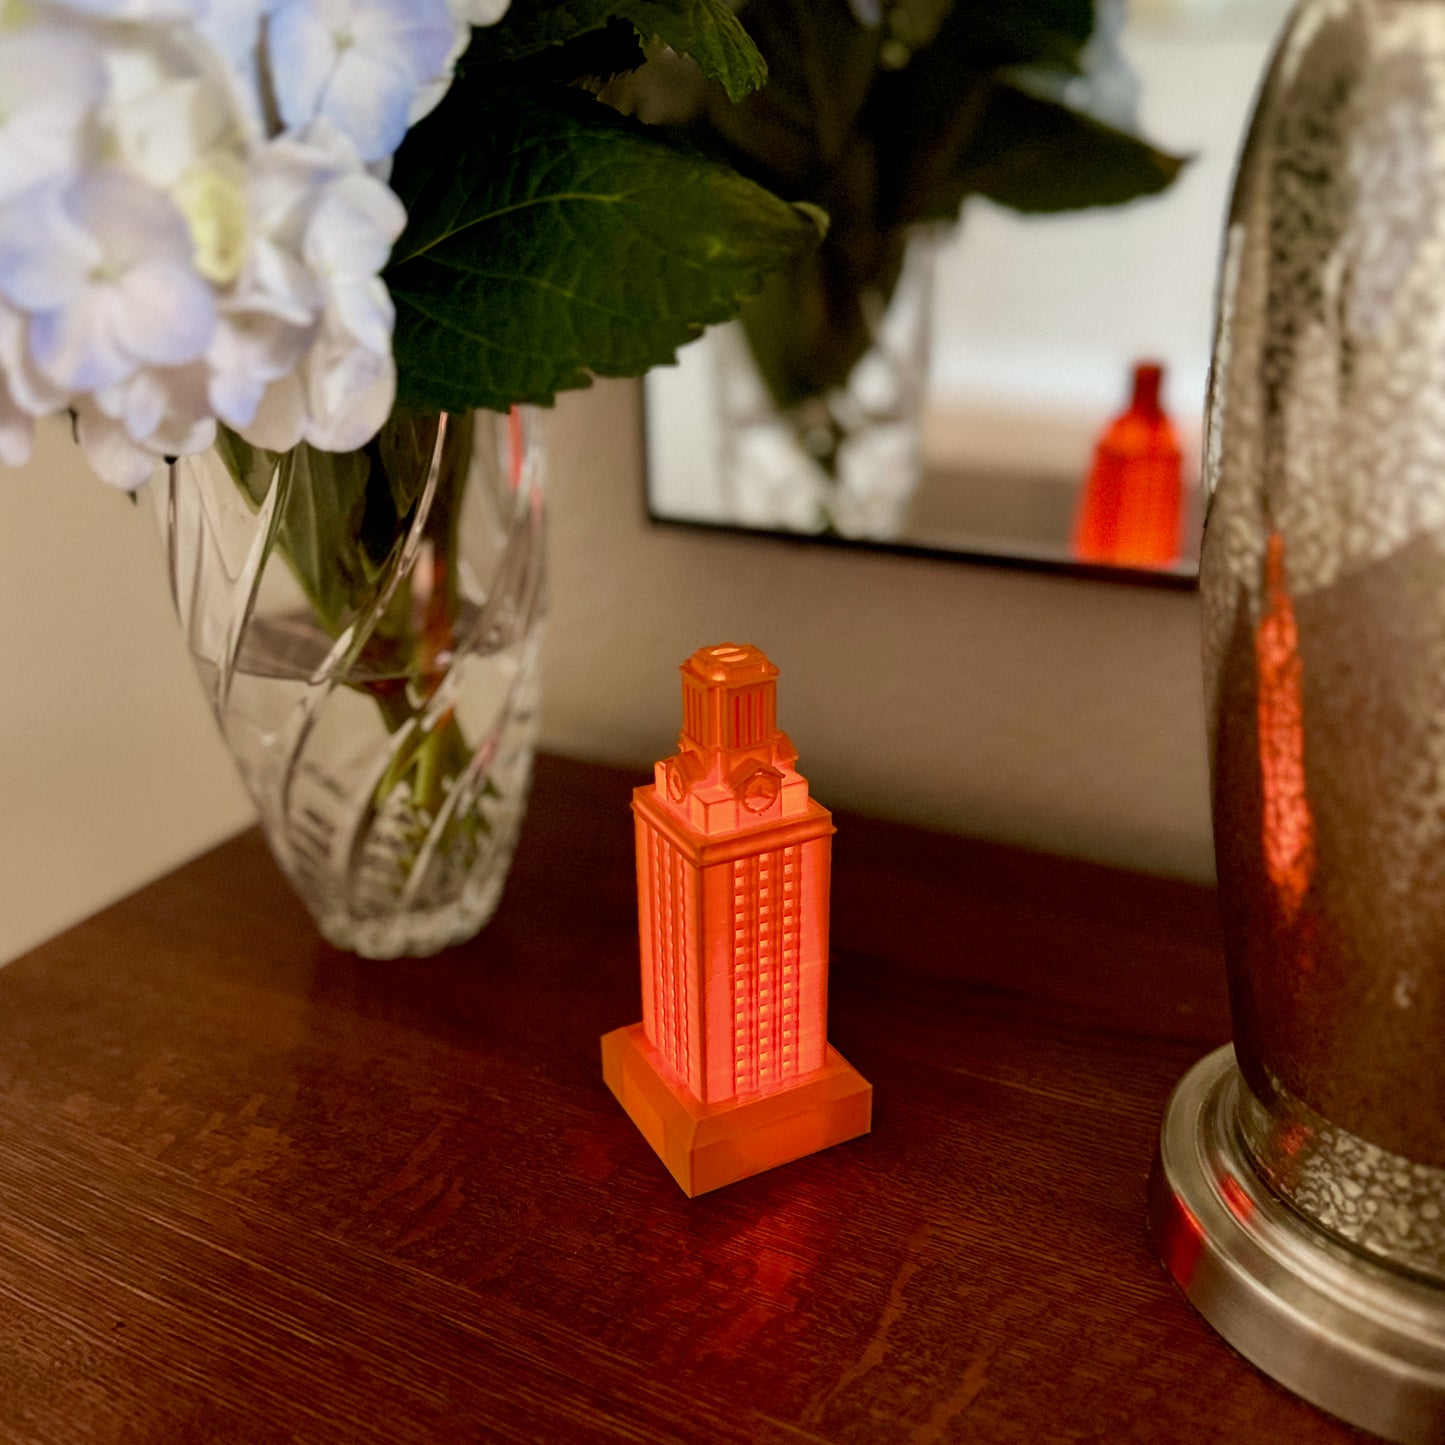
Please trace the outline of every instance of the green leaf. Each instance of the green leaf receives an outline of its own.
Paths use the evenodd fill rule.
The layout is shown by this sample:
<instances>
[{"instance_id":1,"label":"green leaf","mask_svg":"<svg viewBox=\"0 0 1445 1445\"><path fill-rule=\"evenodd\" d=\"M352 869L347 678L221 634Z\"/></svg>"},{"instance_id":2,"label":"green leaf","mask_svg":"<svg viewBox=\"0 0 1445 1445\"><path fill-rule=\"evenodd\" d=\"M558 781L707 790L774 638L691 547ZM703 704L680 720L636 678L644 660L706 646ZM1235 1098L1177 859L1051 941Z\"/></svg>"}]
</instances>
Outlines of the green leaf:
<instances>
[{"instance_id":1,"label":"green leaf","mask_svg":"<svg viewBox=\"0 0 1445 1445\"><path fill-rule=\"evenodd\" d=\"M879 70L886 32L859 24L846 0L754 0L740 11L768 65L768 85L739 105L726 104L714 93L709 100L707 122L735 153L748 172L766 184L794 187L832 180L840 168L857 159L856 136L858 118ZM839 199L815 189L807 195L833 213Z\"/></svg>"},{"instance_id":2,"label":"green leaf","mask_svg":"<svg viewBox=\"0 0 1445 1445\"><path fill-rule=\"evenodd\" d=\"M501 24L478 31L472 54L475 61L485 64L518 61L600 29L615 19L629 23L643 43L659 42L691 57L708 78L720 82L735 101L761 86L768 75L759 52L725 0L554 0L515 0Z\"/></svg>"},{"instance_id":3,"label":"green leaf","mask_svg":"<svg viewBox=\"0 0 1445 1445\"><path fill-rule=\"evenodd\" d=\"M1146 142L1059 103L1006 84L993 89L954 168L929 195L919 197L915 219L951 219L967 194L981 194L1002 205L1023 213L1049 213L1106 205L1116 205L1164 190L1177 177L1185 159L1162 152Z\"/></svg>"},{"instance_id":4,"label":"green leaf","mask_svg":"<svg viewBox=\"0 0 1445 1445\"><path fill-rule=\"evenodd\" d=\"M435 453L440 421L439 415L397 412L388 420L375 440L380 471L388 486L395 517L404 517L410 512L427 480Z\"/></svg>"},{"instance_id":5,"label":"green leaf","mask_svg":"<svg viewBox=\"0 0 1445 1445\"><path fill-rule=\"evenodd\" d=\"M388 420L377 437L360 450L346 453L325 452L302 442L283 454L254 447L224 426L218 430L216 447L225 465L251 504L259 509L273 486L286 485L287 493L277 529L276 549L285 559L324 628L335 637L366 600L427 479L440 419L398 413Z\"/></svg>"},{"instance_id":6,"label":"green leaf","mask_svg":"<svg viewBox=\"0 0 1445 1445\"><path fill-rule=\"evenodd\" d=\"M365 585L364 552L358 541L365 512L370 463L365 453L332 454L318 451L303 443L282 454L252 446L226 427L220 427L216 444L218 453L247 499L259 509L274 486L287 485L287 493L277 529L276 547L287 562L320 621L331 635L338 635Z\"/></svg>"},{"instance_id":7,"label":"green leaf","mask_svg":"<svg viewBox=\"0 0 1445 1445\"><path fill-rule=\"evenodd\" d=\"M546 83L577 86L597 95L617 77L637 72L648 64L648 57L633 26L624 20L612 19L601 28L588 30L571 39L533 51L520 57L495 63L487 43L482 38L491 31L475 31L472 46L458 67L452 89L476 87L483 93L499 86Z\"/></svg>"},{"instance_id":8,"label":"green leaf","mask_svg":"<svg viewBox=\"0 0 1445 1445\"><path fill-rule=\"evenodd\" d=\"M769 277L761 292L745 304L741 318L760 374L777 404L786 409L845 385L853 369L873 345L877 322L894 290L903 265L908 236L902 228L885 233L865 228L845 232L831 231L825 245Z\"/></svg>"},{"instance_id":9,"label":"green leaf","mask_svg":"<svg viewBox=\"0 0 1445 1445\"><path fill-rule=\"evenodd\" d=\"M397 307L395 338L401 404L425 410L502 409L517 401L549 404L558 390L588 385L592 375L631 376L672 359L707 324L734 316L742 299L757 290L766 272L817 245L817 221L740 176L618 115L581 93L551 89L494 93L479 104L445 105L413 130L398 155L391 182L408 209L408 225L383 276Z\"/></svg>"},{"instance_id":10,"label":"green leaf","mask_svg":"<svg viewBox=\"0 0 1445 1445\"><path fill-rule=\"evenodd\" d=\"M273 481L279 454L253 446L223 424L217 428L215 450L253 509L259 509L264 502Z\"/></svg>"},{"instance_id":11,"label":"green leaf","mask_svg":"<svg viewBox=\"0 0 1445 1445\"><path fill-rule=\"evenodd\" d=\"M1094 27L1093 0L895 0L882 7L882 23L871 28L859 22L848 0L750 0L739 11L769 65L769 85L737 106L726 104L715 90L706 100L706 134L693 134L762 185L819 203L833 219L835 235L869 225L883 231L921 219L957 215L961 192L949 208L939 205L938 193L958 171L987 97L1009 72L1025 67L1061 76L1076 71Z\"/></svg>"},{"instance_id":12,"label":"green leaf","mask_svg":"<svg viewBox=\"0 0 1445 1445\"><path fill-rule=\"evenodd\" d=\"M849 0L748 0L739 11L769 65L769 85L737 106L726 103L714 86L706 90L688 134L764 186L823 206L832 222L822 248L769 279L764 292L747 305L742 316L759 369L779 406L790 407L842 385L870 343L870 321L891 298L910 226L957 219L966 196L980 192L1018 210L1041 211L1114 204L1165 188L1182 163L1139 140L1025 91L1024 72L1064 77L1080 71L1096 20L1091 0L889 0L873 28L860 23Z\"/></svg>"},{"instance_id":13,"label":"green leaf","mask_svg":"<svg viewBox=\"0 0 1445 1445\"><path fill-rule=\"evenodd\" d=\"M880 226L956 220L965 197L979 191L1008 206L1027 211L1055 211L1114 204L1162 189L1177 173L1182 162L1125 133L1100 124L1030 88L1029 73L1061 81L1078 69L1081 49L1093 27L1092 5L1066 0L998 6L961 2L950 11L936 37L904 70L879 77L860 127L889 163L880 166L876 221Z\"/></svg>"},{"instance_id":14,"label":"green leaf","mask_svg":"<svg viewBox=\"0 0 1445 1445\"><path fill-rule=\"evenodd\" d=\"M364 592L371 570L361 538L371 461L364 453L327 454L302 443L278 459L282 472L289 473L290 489L277 542L328 631L336 635L356 607L356 599Z\"/></svg>"}]
</instances>

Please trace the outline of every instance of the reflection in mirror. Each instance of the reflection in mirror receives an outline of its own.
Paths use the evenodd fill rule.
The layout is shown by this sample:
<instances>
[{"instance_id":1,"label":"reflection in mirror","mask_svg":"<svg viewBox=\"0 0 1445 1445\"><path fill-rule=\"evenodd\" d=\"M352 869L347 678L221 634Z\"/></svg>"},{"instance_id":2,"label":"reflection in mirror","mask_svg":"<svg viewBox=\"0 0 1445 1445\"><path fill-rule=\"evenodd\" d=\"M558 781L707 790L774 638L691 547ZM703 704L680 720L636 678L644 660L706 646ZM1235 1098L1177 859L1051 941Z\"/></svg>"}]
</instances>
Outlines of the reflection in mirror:
<instances>
[{"instance_id":1,"label":"reflection in mirror","mask_svg":"<svg viewBox=\"0 0 1445 1445\"><path fill-rule=\"evenodd\" d=\"M917 228L874 347L846 384L801 432L816 464L799 470L739 324L715 329L681 353L677 367L654 370L646 383L649 508L656 519L889 545L935 553L1187 585L1196 575L1199 531L1198 455L1219 240L1238 142L1286 0L1134 0L1116 43L1138 83L1131 129L1190 161L1169 189L1126 206L1026 216L972 195L958 227ZM862 444L839 445L839 416L867 415ZM1147 442L1148 476L1124 462Z\"/></svg>"}]
</instances>

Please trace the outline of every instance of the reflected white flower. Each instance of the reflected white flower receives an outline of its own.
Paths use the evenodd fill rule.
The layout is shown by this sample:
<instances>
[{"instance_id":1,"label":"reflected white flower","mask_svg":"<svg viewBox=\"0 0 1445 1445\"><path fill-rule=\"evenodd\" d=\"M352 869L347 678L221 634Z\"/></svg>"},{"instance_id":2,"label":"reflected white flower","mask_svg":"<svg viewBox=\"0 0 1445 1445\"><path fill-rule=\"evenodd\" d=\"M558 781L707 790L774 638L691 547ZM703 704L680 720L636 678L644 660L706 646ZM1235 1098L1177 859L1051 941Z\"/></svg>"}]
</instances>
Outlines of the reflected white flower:
<instances>
[{"instance_id":1,"label":"reflected white flower","mask_svg":"<svg viewBox=\"0 0 1445 1445\"><path fill-rule=\"evenodd\" d=\"M1068 102L1105 123L1124 129L1132 129L1137 125L1141 86L1137 75L1124 54L1121 39L1128 17L1125 0L1096 0L1094 30L1080 57L1081 73L1067 82L1064 93Z\"/></svg>"}]
</instances>

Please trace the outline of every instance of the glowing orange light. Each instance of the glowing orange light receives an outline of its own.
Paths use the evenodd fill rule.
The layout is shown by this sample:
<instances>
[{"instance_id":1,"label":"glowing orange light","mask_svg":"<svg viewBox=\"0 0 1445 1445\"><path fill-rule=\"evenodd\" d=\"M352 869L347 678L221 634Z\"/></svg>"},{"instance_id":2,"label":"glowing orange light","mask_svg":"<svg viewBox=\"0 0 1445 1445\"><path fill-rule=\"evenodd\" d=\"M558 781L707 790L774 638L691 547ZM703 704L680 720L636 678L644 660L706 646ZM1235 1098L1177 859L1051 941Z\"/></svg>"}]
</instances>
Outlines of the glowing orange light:
<instances>
[{"instance_id":1,"label":"glowing orange light","mask_svg":"<svg viewBox=\"0 0 1445 1445\"><path fill-rule=\"evenodd\" d=\"M657 764L653 784L633 792L644 1008L642 1022L603 1039L604 1078L687 1194L697 1194L868 1131L872 1089L826 1042L828 923L832 821L795 768L796 750L776 725L776 669L757 648L727 644L700 650L683 664L683 726L677 754Z\"/></svg>"},{"instance_id":2,"label":"glowing orange light","mask_svg":"<svg viewBox=\"0 0 1445 1445\"><path fill-rule=\"evenodd\" d=\"M1224 1201L1232 1214L1242 1222L1248 1223L1255 1210L1255 1202L1233 1175L1225 1174L1221 1181L1221 1191Z\"/></svg>"},{"instance_id":3,"label":"glowing orange light","mask_svg":"<svg viewBox=\"0 0 1445 1445\"><path fill-rule=\"evenodd\" d=\"M1310 1132L1301 1122L1295 1121L1286 1125L1280 1132L1278 1138L1278 1150L1287 1159L1293 1159L1310 1139Z\"/></svg>"},{"instance_id":4,"label":"glowing orange light","mask_svg":"<svg viewBox=\"0 0 1445 1445\"><path fill-rule=\"evenodd\" d=\"M1198 1219L1186 1204L1176 1199L1172 1203L1160 1234L1159 1245L1166 1267L1183 1289L1188 1289L1204 1253L1204 1233Z\"/></svg>"},{"instance_id":5,"label":"glowing orange light","mask_svg":"<svg viewBox=\"0 0 1445 1445\"><path fill-rule=\"evenodd\" d=\"M1099 441L1075 523L1072 552L1077 559L1126 566L1154 567L1172 565L1180 555L1182 503L1182 454L1175 429L1159 403L1163 369L1157 362L1135 367L1130 408L1110 424Z\"/></svg>"},{"instance_id":6,"label":"glowing orange light","mask_svg":"<svg viewBox=\"0 0 1445 1445\"><path fill-rule=\"evenodd\" d=\"M1266 609L1256 630L1255 645L1258 685L1257 719L1263 796L1262 843L1267 871L1287 923L1295 921L1313 876L1315 855L1313 819L1306 788L1302 695L1302 666L1297 625L1286 581L1284 540L1277 530L1268 539L1265 569Z\"/></svg>"}]
</instances>

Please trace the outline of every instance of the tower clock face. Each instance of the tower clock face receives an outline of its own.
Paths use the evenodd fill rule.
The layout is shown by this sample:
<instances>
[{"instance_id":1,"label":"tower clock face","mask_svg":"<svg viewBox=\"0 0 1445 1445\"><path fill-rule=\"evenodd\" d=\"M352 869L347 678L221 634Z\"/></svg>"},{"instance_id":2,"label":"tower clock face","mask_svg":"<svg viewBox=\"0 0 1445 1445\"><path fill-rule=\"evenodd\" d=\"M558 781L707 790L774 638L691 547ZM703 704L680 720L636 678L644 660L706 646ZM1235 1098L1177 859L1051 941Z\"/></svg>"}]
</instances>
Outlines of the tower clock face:
<instances>
[{"instance_id":1,"label":"tower clock face","mask_svg":"<svg viewBox=\"0 0 1445 1445\"><path fill-rule=\"evenodd\" d=\"M778 771L761 765L743 780L738 790L738 798L742 807L750 813L761 814L767 811L777 799L781 790L782 779Z\"/></svg>"},{"instance_id":2,"label":"tower clock face","mask_svg":"<svg viewBox=\"0 0 1445 1445\"><path fill-rule=\"evenodd\" d=\"M668 797L675 803L681 803L686 793L686 781L684 777L682 768L678 759L674 758L668 761L664 770Z\"/></svg>"}]
</instances>

